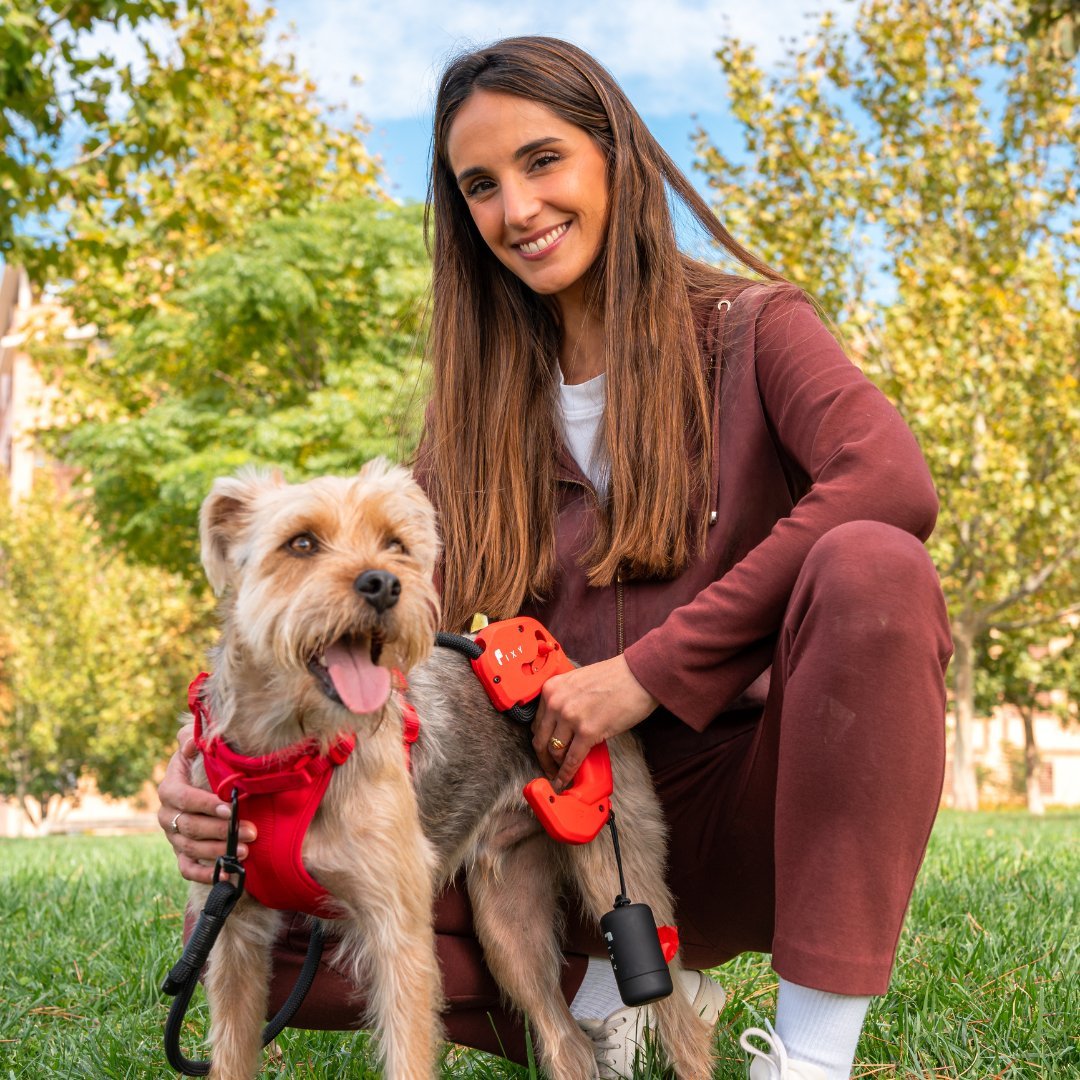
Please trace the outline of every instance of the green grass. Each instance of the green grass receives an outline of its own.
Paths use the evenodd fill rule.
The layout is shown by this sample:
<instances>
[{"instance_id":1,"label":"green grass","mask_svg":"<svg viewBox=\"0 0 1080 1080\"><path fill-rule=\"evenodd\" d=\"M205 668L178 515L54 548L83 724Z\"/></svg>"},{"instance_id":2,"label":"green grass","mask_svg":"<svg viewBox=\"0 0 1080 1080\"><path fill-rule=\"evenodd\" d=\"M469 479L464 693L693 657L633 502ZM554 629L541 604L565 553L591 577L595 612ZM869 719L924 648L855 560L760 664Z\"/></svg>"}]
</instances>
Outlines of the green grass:
<instances>
[{"instance_id":1,"label":"green grass","mask_svg":"<svg viewBox=\"0 0 1080 1080\"><path fill-rule=\"evenodd\" d=\"M1019 814L941 815L901 943L891 992L873 1005L859 1049L855 1076L883 1078L1063 1078L1080 1076L1080 966L1077 950L1080 919L1080 814L1057 814L1038 821ZM76 837L0 843L0 1080L72 1080L169 1076L160 1041L166 1009L156 987L177 955L185 885L176 876L170 851L158 837L104 838ZM717 972L731 996L719 1028L720 1063L715 1080L746 1080L737 1038L743 1028L773 1015L776 980L763 957L747 954ZM281 1058L266 1063L264 1077L377 1077L364 1037L338 1033L286 1032L280 1042ZM448 1049L442 1075L493 1080L524 1080L531 1071L479 1054ZM202 1006L192 1011L197 1024L206 1020Z\"/></svg>"}]
</instances>

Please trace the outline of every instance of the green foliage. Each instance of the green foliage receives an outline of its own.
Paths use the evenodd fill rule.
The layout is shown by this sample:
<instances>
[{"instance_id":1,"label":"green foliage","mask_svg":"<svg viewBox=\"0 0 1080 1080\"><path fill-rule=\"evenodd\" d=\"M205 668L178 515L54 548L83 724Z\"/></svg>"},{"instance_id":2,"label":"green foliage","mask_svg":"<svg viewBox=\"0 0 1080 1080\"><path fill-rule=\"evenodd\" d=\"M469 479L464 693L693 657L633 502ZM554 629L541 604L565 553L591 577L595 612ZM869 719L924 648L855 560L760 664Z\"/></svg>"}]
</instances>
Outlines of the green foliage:
<instances>
[{"instance_id":1,"label":"green foliage","mask_svg":"<svg viewBox=\"0 0 1080 1080\"><path fill-rule=\"evenodd\" d=\"M59 370L76 421L47 433L53 450L89 471L99 523L130 555L197 577L196 511L215 477L248 462L277 466L294 478L353 471L374 455L406 456L415 442L420 318L428 276L418 207L403 208L364 199L254 225L242 244L224 247L187 267L169 305L88 361L85 353L69 347L40 355Z\"/></svg>"},{"instance_id":2,"label":"green foliage","mask_svg":"<svg viewBox=\"0 0 1080 1080\"><path fill-rule=\"evenodd\" d=\"M52 72L43 86L22 96L46 101L38 123L47 125L51 144L37 153L41 140L30 139L9 166L22 176L20 161L31 155L35 181L19 179L8 214L36 210L43 216L33 234L18 238L17 255L37 281L50 266L67 287L67 295L80 319L98 322L110 335L166 303L182 263L242 237L253 222L377 190L377 166L362 143L362 123L336 124L316 96L314 84L286 50L272 50L265 33L274 9L257 12L247 0L198 0L182 7L168 1L66 5L49 26L49 13L17 0L18 6L34 10L20 21L38 23L34 46L42 53L70 54L69 37L83 26L83 8L95 19L140 21L150 15L162 15L170 44L161 57L145 42L142 64L117 69L106 55L87 62L69 57L68 64L111 75L93 80L94 107L77 110L84 136L74 161L63 162L58 143L79 133L63 123L72 117L58 106L63 80ZM5 111L13 115L15 133L25 127L18 98ZM110 114L104 108L109 93L127 106Z\"/></svg>"},{"instance_id":3,"label":"green foliage","mask_svg":"<svg viewBox=\"0 0 1080 1080\"><path fill-rule=\"evenodd\" d=\"M64 168L62 138L67 124L93 127L107 123L106 104L114 83L115 61L105 51L89 52L86 47L87 36L99 27L127 25L139 33L151 19L173 17L178 5L172 0L84 0L74 5L60 0L0 0L0 254L9 257L14 244L15 218L31 213L47 214L64 198L80 192L87 178L79 168Z\"/></svg>"},{"instance_id":4,"label":"green foliage","mask_svg":"<svg viewBox=\"0 0 1080 1080\"><path fill-rule=\"evenodd\" d=\"M829 14L777 74L767 75L757 67L752 50L728 38L719 51L735 114L744 124L744 162L699 138L700 165L722 197L717 207L737 233L837 313L849 348L898 406L921 443L942 496L942 512L931 546L949 601L957 647L956 688L960 735L971 716L975 642L994 625L1045 622L1075 602L1080 556L1080 359L1080 306L1077 301L1080 232L1076 180L1080 172L1080 94L1075 71L1019 37L1016 29L1027 9L1008 1L861 0L852 32L840 32ZM963 799L973 796L970 763L958 744Z\"/></svg>"},{"instance_id":5,"label":"green foliage","mask_svg":"<svg viewBox=\"0 0 1080 1080\"><path fill-rule=\"evenodd\" d=\"M136 80L128 71L120 80L131 107L96 130L83 146L83 158L93 159L92 178L63 223L61 270L72 282L64 294L81 320L95 322L110 340L124 336L142 320L168 309L172 289L184 285L184 274L194 260L244 239L253 225L377 191L377 167L364 146L360 120L338 127L317 97L315 85L286 50L273 50L265 35L274 10L254 11L248 0L205 0L187 15L171 21L176 46L163 60L148 51L146 72Z\"/></svg>"},{"instance_id":6,"label":"green foliage","mask_svg":"<svg viewBox=\"0 0 1080 1080\"><path fill-rule=\"evenodd\" d=\"M0 794L16 797L34 822L75 794L81 776L92 772L102 793L117 796L135 794L174 739L186 683L194 675L208 640L209 612L205 603L194 603L181 579L159 570L133 567L104 549L92 523L75 505L62 503L53 487L41 480L33 496L12 512L4 494L0 522L0 754Z\"/></svg>"},{"instance_id":7,"label":"green foliage","mask_svg":"<svg viewBox=\"0 0 1080 1080\"><path fill-rule=\"evenodd\" d=\"M1054 714L1064 723L1075 723L1080 717L1080 652L1076 647L1077 632L1066 624L1054 622L1048 625L999 629L992 628L979 643L979 677L976 682L978 710L985 715L996 705L1011 705L1022 711L1038 710Z\"/></svg>"},{"instance_id":8,"label":"green foliage","mask_svg":"<svg viewBox=\"0 0 1080 1080\"><path fill-rule=\"evenodd\" d=\"M196 511L213 478L245 462L269 463L295 475L351 470L376 453L402 454L412 445L408 405L416 381L421 299L428 278L417 209L396 208L378 192L376 165L364 147L359 120L344 129L335 125L288 51L272 50L265 33L273 11L256 12L246 0L205 0L170 20L176 46L161 58L147 49L145 74L118 73L128 108L93 125L81 151L87 182L59 219L57 288L78 323L95 325L99 338L83 348L62 337L60 323L34 336L33 358L63 394L65 413L41 438L51 452L85 470L100 527L132 557L196 576Z\"/></svg>"}]
</instances>

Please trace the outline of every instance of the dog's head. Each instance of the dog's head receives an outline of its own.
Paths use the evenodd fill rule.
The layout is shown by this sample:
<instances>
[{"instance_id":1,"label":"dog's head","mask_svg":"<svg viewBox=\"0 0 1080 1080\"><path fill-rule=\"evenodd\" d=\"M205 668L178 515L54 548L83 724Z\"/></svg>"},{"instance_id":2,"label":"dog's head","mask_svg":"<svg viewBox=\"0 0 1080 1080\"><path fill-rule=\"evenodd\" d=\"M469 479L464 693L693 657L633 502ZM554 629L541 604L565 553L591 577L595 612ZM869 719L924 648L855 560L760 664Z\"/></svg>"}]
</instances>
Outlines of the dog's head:
<instances>
[{"instance_id":1,"label":"dog's head","mask_svg":"<svg viewBox=\"0 0 1080 1080\"><path fill-rule=\"evenodd\" d=\"M362 715L379 711L390 693L390 668L406 670L429 655L437 628L439 603L432 579L438 548L434 509L408 471L379 459L368 463L355 477L323 477L293 486L276 473L248 470L216 481L200 512L202 562L215 594L227 597L224 650L239 648L269 680L286 681L298 704L312 706L320 700Z\"/></svg>"}]
</instances>

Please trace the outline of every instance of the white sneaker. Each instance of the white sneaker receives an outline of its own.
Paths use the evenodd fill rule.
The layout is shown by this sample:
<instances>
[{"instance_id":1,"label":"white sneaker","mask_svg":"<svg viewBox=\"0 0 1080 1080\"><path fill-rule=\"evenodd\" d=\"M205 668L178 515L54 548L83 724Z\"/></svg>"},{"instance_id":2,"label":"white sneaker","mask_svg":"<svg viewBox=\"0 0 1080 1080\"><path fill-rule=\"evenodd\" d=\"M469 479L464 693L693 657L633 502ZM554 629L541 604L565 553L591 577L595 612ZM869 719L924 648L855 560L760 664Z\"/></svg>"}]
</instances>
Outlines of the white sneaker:
<instances>
[{"instance_id":1,"label":"white sneaker","mask_svg":"<svg viewBox=\"0 0 1080 1080\"><path fill-rule=\"evenodd\" d=\"M791 1060L771 1024L766 1021L768 1031L750 1027L740 1037L740 1045L756 1059L750 1063L749 1080L827 1080L827 1074L821 1067L808 1063ZM750 1042L750 1038L755 1038L767 1044L768 1052L759 1049Z\"/></svg>"},{"instance_id":2,"label":"white sneaker","mask_svg":"<svg viewBox=\"0 0 1080 1080\"><path fill-rule=\"evenodd\" d=\"M580 1020L579 1025L593 1041L594 1051L601 1080L628 1080L633 1077L635 1060L639 1059L643 1064L647 1059L645 1033L650 1028L652 1016L649 1006L628 1006L614 1012L602 1020ZM719 985L703 972L687 970L677 972L675 991L683 993L691 1002L693 1008L710 1026L714 1025L725 1003L725 993Z\"/></svg>"}]
</instances>

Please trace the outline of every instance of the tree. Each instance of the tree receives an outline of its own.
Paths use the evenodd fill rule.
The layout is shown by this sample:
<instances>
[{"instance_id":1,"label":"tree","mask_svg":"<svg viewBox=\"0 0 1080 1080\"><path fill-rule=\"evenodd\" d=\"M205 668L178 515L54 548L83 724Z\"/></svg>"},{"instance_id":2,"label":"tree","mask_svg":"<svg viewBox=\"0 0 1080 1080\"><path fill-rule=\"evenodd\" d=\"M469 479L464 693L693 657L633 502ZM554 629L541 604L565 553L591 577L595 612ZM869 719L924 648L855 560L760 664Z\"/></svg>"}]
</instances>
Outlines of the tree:
<instances>
[{"instance_id":1,"label":"tree","mask_svg":"<svg viewBox=\"0 0 1080 1080\"><path fill-rule=\"evenodd\" d=\"M132 556L198 578L196 513L214 478L248 462L273 465L298 478L328 472L348 473L374 455L407 456L418 432L419 325L429 272L423 245L420 207L400 208L370 198L256 224L241 244L225 247L191 264L167 306L115 340L109 350L38 349L40 362L59 373L73 420L41 435L56 455L83 468L93 487L95 514L108 537ZM100 403L111 394L115 403L105 411Z\"/></svg>"},{"instance_id":2,"label":"tree","mask_svg":"<svg viewBox=\"0 0 1080 1080\"><path fill-rule=\"evenodd\" d=\"M1067 62L1074 58L1080 45L1080 0L1030 0L1027 21L1022 28L1025 36L1042 41L1049 53Z\"/></svg>"},{"instance_id":3,"label":"tree","mask_svg":"<svg viewBox=\"0 0 1080 1080\"><path fill-rule=\"evenodd\" d=\"M1035 716L1037 711L1053 713L1064 725L1078 720L1078 701L1080 697L1080 670L1076 658L1076 631L1066 621L1031 627L1010 628L994 627L979 643L981 661L976 685L980 702L988 713L996 705L1008 705L1016 709L1024 725L1024 747L1021 778L1029 812L1037 814L1045 813L1039 773L1041 761L1035 733Z\"/></svg>"},{"instance_id":4,"label":"tree","mask_svg":"<svg viewBox=\"0 0 1080 1080\"><path fill-rule=\"evenodd\" d=\"M377 165L364 146L360 121L339 129L327 116L312 82L286 53L270 57L265 28L273 12L254 13L247 0L207 0L172 20L176 50L160 58L148 50L146 75L119 77L129 107L95 127L83 144L80 160L94 160L95 182L57 223L59 292L79 322L96 326L99 338L82 349L48 326L36 337L32 355L63 392L66 415L42 439L53 453L85 468L94 492L96 517L110 541L119 541L130 556L196 574L194 514L213 477L243 461L265 461L301 472L355 468L366 456L400 449L397 395L415 367L420 297L427 279L417 211L397 208L379 191Z\"/></svg>"},{"instance_id":5,"label":"tree","mask_svg":"<svg viewBox=\"0 0 1080 1080\"><path fill-rule=\"evenodd\" d=\"M346 199L379 194L377 165L362 141L363 123L357 118L340 127L317 97L315 85L286 50L273 56L265 34L274 9L256 13L247 0L204 0L170 22L176 48L162 58L147 48L145 74L119 72L119 89L130 104L119 114L94 127L83 142L80 155L88 177L78 199L62 204L55 239L60 251L59 274L68 282L64 295L81 321L96 323L110 340L166 307L187 266L221 246L240 241L254 224Z\"/></svg>"},{"instance_id":6,"label":"tree","mask_svg":"<svg viewBox=\"0 0 1080 1080\"><path fill-rule=\"evenodd\" d=\"M209 604L193 600L183 580L158 569L132 566L104 549L93 523L76 505L62 503L52 485L40 481L32 497L13 512L4 493L0 523L0 761L0 794L18 799L30 821L40 829L77 795L80 778L91 773L103 794L130 796L141 787L174 738L185 700L184 687L198 670L209 638Z\"/></svg>"},{"instance_id":7,"label":"tree","mask_svg":"<svg viewBox=\"0 0 1080 1080\"><path fill-rule=\"evenodd\" d=\"M890 395L920 440L942 497L942 512L931 545L950 607L954 643L954 796L958 807L975 807L977 794L970 744L977 644L994 626L1042 624L1075 602L1080 561L1080 380L1078 303L1077 127L1080 107L1075 70L1021 39L1014 29L1027 9L1002 1L861 0L852 32L840 32L829 14L822 17L817 35L791 50L786 66L771 76L757 68L752 50L729 37L717 54L728 80L732 110L745 132L743 161L699 138L700 163L721 198L717 208L750 245L820 297L838 319L853 355Z\"/></svg>"},{"instance_id":8,"label":"tree","mask_svg":"<svg viewBox=\"0 0 1080 1080\"><path fill-rule=\"evenodd\" d=\"M0 0L0 211L0 255L10 258L15 243L16 219L34 214L47 215L62 199L73 195L82 188L86 176L79 166L65 159L64 139L73 127L93 127L107 123L107 100L113 89L114 59L103 51L91 52L86 45L89 36L99 25L127 26L139 33L151 19L173 17L178 7L174 0L82 0L77 5L53 0Z\"/></svg>"}]
</instances>

